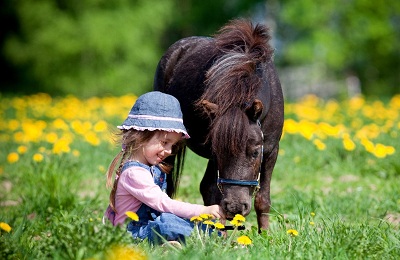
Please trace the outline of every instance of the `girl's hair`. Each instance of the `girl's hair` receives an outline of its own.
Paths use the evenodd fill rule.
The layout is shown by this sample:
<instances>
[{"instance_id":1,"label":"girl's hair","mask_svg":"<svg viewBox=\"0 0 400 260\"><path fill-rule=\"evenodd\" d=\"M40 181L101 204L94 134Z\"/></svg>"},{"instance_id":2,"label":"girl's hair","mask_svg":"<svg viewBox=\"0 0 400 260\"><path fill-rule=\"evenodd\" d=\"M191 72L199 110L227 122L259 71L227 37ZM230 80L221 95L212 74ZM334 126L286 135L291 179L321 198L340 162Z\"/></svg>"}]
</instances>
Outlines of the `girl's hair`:
<instances>
[{"instance_id":1,"label":"girl's hair","mask_svg":"<svg viewBox=\"0 0 400 260\"><path fill-rule=\"evenodd\" d=\"M107 180L106 185L108 188L112 188L110 195L110 201L109 203L113 211L116 212L115 205L115 198L119 177L121 173L123 165L127 161L146 143L156 134L160 134L160 131L139 131L131 129L132 130L123 130L115 135L120 137L119 142L121 143L122 149L114 158L110 164L107 173ZM167 175L167 179L173 180L173 184L167 185L167 189L169 190L168 195L173 196L175 193L175 188L179 182L179 178L180 168L183 167L183 163L181 159L183 155L184 151L182 153L181 149L183 145L183 141L179 141L175 146L173 153L178 152L178 163L176 173L174 177L168 176ZM173 157L168 160L170 163L172 158L172 165L165 162L163 162L158 165L162 171L168 174L172 171L174 163L175 156L169 156ZM113 184L112 178L115 171L116 177Z\"/></svg>"}]
</instances>

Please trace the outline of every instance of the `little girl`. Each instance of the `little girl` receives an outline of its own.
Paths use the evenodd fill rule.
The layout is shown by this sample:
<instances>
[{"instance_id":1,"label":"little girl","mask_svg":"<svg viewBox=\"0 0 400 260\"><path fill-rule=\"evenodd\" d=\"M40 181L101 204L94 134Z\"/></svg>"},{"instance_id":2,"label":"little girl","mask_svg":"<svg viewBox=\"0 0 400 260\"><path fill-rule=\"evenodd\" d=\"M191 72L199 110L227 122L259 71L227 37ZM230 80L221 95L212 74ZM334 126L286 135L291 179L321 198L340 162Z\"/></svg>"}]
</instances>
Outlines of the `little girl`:
<instances>
[{"instance_id":1,"label":"little girl","mask_svg":"<svg viewBox=\"0 0 400 260\"><path fill-rule=\"evenodd\" d=\"M167 188L166 175L171 168L166 166L163 161L177 149L181 140L189 137L183 122L179 101L175 97L157 91L153 91L140 96L132 108L126 120L118 127L121 131L122 141L122 150L112 161L107 173L107 187L113 187L110 196L110 203L104 215L115 225L121 225L125 222L127 210L136 212L139 217L139 222L131 221L126 228L134 238L145 239L152 243L162 243L160 236L169 241L184 241L184 237L190 235L194 225L187 219L202 214L210 214L215 218L224 218L223 211L218 205L206 206L187 203L171 199L165 192ZM112 186L112 175L116 172L114 184Z\"/></svg>"}]
</instances>

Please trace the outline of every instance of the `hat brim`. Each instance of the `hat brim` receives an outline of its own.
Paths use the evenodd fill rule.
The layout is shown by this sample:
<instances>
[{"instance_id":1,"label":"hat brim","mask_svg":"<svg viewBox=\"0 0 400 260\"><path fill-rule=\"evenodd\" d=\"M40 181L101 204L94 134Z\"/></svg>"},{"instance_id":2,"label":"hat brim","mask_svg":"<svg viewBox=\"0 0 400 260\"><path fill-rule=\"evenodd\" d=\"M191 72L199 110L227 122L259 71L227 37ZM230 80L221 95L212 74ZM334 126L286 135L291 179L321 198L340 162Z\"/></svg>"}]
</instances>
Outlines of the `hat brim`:
<instances>
[{"instance_id":1,"label":"hat brim","mask_svg":"<svg viewBox=\"0 0 400 260\"><path fill-rule=\"evenodd\" d=\"M182 134L182 138L187 139L191 138L190 137L186 130L186 129L183 124L183 123L176 121L168 121L168 122L160 120L140 120L128 118L129 119L126 119L122 125L116 127L119 129L124 130L128 130L132 129L140 131L146 131L144 130L153 131L159 130L163 131L180 133Z\"/></svg>"}]
</instances>

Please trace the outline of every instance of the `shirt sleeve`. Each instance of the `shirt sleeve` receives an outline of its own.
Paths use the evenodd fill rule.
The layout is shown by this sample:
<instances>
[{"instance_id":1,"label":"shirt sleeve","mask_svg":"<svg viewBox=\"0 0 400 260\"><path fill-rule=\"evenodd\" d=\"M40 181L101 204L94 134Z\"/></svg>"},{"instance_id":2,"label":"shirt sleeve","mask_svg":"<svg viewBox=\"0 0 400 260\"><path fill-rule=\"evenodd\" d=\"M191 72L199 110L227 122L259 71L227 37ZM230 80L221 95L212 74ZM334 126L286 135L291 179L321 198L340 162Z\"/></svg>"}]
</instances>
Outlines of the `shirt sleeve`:
<instances>
[{"instance_id":1,"label":"shirt sleeve","mask_svg":"<svg viewBox=\"0 0 400 260\"><path fill-rule=\"evenodd\" d=\"M183 218L189 218L200 215L203 205L193 204L179 201L171 199L168 195L161 190L159 186L155 184L151 173L142 167L130 167L121 174L119 184L122 184L126 191L140 201L150 207L160 212L164 212L171 213Z\"/></svg>"}]
</instances>

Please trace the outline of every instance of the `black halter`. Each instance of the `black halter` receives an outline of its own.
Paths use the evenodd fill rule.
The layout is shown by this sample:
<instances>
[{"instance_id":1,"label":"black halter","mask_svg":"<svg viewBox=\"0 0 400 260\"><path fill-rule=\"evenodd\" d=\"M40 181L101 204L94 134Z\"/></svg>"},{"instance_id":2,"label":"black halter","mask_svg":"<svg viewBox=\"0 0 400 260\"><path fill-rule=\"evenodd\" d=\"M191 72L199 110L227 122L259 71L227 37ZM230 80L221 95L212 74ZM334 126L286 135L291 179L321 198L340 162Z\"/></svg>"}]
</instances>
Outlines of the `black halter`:
<instances>
[{"instance_id":1,"label":"black halter","mask_svg":"<svg viewBox=\"0 0 400 260\"><path fill-rule=\"evenodd\" d=\"M259 171L258 175L257 180L239 180L220 178L219 175L219 170L217 170L217 185L222 195L224 194L223 189L223 185L226 184L230 185L247 186L255 186L254 192L253 192L252 196L254 197L257 192L259 191L260 187L260 179L262 163L263 159L264 143L264 135L261 129L261 124L259 120L257 120L257 123L260 128L261 132L262 139L261 154L261 158Z\"/></svg>"}]
</instances>

